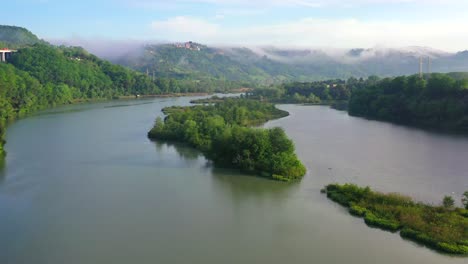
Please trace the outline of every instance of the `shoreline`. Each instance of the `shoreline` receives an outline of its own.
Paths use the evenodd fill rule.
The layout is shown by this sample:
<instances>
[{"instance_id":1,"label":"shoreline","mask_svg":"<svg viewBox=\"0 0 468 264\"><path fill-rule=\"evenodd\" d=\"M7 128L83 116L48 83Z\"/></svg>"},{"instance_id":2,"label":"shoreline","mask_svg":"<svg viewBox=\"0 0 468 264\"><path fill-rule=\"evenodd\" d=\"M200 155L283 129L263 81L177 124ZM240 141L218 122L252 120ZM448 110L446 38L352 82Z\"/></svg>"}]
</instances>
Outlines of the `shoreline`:
<instances>
[{"instance_id":1,"label":"shoreline","mask_svg":"<svg viewBox=\"0 0 468 264\"><path fill-rule=\"evenodd\" d=\"M51 109L62 106L71 105L75 105L96 102L103 102L117 100L124 100L144 98L168 98L181 97L202 96L206 96L211 95L216 93L198 92L200 93L172 93L160 94L138 95L119 96L112 98L103 98L81 99L75 99L66 104L57 104L59 105L45 107L41 109L38 109L29 113L21 115L17 114L17 116L5 121L5 130L7 132L8 126L20 119L33 115L40 111ZM0 162L5 160L6 155L7 157L7 152L5 149L6 142L0 142ZM222 94L238 93L239 90L246 89L251 89L249 88L243 88L237 89ZM0 135L0 140L4 140L4 135Z\"/></svg>"}]
</instances>

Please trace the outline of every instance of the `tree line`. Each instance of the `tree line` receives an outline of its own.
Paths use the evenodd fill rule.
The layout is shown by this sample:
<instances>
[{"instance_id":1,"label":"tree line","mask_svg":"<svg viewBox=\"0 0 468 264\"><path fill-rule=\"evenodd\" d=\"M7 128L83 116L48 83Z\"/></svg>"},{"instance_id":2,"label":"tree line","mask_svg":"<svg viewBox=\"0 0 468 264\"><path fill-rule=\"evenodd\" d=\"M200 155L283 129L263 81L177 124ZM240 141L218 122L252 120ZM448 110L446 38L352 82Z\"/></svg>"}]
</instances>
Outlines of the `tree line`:
<instances>
[{"instance_id":1,"label":"tree line","mask_svg":"<svg viewBox=\"0 0 468 264\"><path fill-rule=\"evenodd\" d=\"M281 128L265 129L249 127L253 125L257 125L272 119L288 115L288 113L275 108L273 104L245 99L224 99L223 101L211 105L187 107L174 107L163 109L168 115L165 119L157 118L154 127L149 131L148 136L153 139L162 140L170 140L184 142L200 150L217 165L227 167L239 168L243 171L255 173L275 180L289 181L301 178L305 174L306 170L295 154L295 148L293 143Z\"/></svg>"},{"instance_id":2,"label":"tree line","mask_svg":"<svg viewBox=\"0 0 468 264\"><path fill-rule=\"evenodd\" d=\"M248 97L263 100L280 103L297 103L328 104L347 111L351 115L434 129L455 131L464 133L468 132L468 79L466 73L435 73L422 77L415 75L381 79L375 76L371 76L366 79L349 78L348 80L333 80L313 82L296 82L256 89L248 94Z\"/></svg>"},{"instance_id":3,"label":"tree line","mask_svg":"<svg viewBox=\"0 0 468 264\"><path fill-rule=\"evenodd\" d=\"M372 81L376 77L372 77L367 80L351 78L347 80L349 81L338 79L324 81L306 82L292 82L279 85L255 89L248 95L254 98L265 99L273 102L282 103L299 103L322 104L327 104L338 101L348 101L353 90L362 87L364 83Z\"/></svg>"},{"instance_id":4,"label":"tree line","mask_svg":"<svg viewBox=\"0 0 468 264\"><path fill-rule=\"evenodd\" d=\"M445 74L435 73L423 79L416 75L410 76L402 76L394 78L385 78L375 83L364 86L363 88L354 90L349 102L349 114L368 118L424 127L438 129L458 131L464 133L468 132L468 79L454 79L451 74Z\"/></svg>"}]
</instances>

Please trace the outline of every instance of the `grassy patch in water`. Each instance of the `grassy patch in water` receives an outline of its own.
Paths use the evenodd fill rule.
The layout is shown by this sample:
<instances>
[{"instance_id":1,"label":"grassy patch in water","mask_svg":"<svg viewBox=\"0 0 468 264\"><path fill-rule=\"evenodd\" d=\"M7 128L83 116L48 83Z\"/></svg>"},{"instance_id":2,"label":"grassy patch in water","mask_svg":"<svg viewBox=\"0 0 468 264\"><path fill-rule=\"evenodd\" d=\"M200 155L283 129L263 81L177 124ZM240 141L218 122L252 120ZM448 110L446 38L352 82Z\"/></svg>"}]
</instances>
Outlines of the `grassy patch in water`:
<instances>
[{"instance_id":1,"label":"grassy patch in water","mask_svg":"<svg viewBox=\"0 0 468 264\"><path fill-rule=\"evenodd\" d=\"M372 191L369 187L362 188L351 184L340 185L336 184L329 184L325 189L328 198L344 206L349 208L350 214L364 218L366 224L372 227L376 227L393 232L400 231L400 236L441 252L452 254L468 255L468 210L459 208L447 208L419 203L414 202L411 198L396 193L386 194Z\"/></svg>"}]
</instances>

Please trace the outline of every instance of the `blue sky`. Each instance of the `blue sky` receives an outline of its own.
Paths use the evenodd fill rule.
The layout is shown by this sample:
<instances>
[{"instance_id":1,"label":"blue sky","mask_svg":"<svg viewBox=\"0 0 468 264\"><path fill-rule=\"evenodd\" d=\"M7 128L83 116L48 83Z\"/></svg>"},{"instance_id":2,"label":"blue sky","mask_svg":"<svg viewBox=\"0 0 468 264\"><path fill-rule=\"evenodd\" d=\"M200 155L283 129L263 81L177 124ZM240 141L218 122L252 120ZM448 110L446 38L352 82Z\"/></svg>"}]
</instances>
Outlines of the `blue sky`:
<instances>
[{"instance_id":1,"label":"blue sky","mask_svg":"<svg viewBox=\"0 0 468 264\"><path fill-rule=\"evenodd\" d=\"M16 25L26 27L44 39L87 39L91 40L182 41L190 40L210 44L239 45L271 45L346 48L384 46L398 47L418 45L451 51L468 49L468 0L462 0L281 0L133 0L81 0L77 1L41 0L13 0L2 4L4 8L0 20L0 24Z\"/></svg>"}]
</instances>

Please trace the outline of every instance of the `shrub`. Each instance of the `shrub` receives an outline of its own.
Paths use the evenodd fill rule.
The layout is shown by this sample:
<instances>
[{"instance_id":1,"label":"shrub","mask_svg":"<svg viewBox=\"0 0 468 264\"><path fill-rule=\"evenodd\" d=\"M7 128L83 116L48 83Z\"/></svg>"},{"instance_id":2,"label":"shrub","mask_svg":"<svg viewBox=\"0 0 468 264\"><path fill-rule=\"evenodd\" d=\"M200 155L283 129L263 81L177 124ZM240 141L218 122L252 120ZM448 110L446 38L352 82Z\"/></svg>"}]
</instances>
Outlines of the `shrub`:
<instances>
[{"instance_id":1,"label":"shrub","mask_svg":"<svg viewBox=\"0 0 468 264\"><path fill-rule=\"evenodd\" d=\"M462 197L462 202L466 210L467 209L468 211L468 191L464 192L464 193Z\"/></svg>"},{"instance_id":2,"label":"shrub","mask_svg":"<svg viewBox=\"0 0 468 264\"><path fill-rule=\"evenodd\" d=\"M394 232L398 231L400 228L400 224L396 221L379 217L370 212L367 212L364 219L366 224L373 227L378 227L383 229L386 230Z\"/></svg>"},{"instance_id":3,"label":"shrub","mask_svg":"<svg viewBox=\"0 0 468 264\"><path fill-rule=\"evenodd\" d=\"M442 242L437 244L437 248L435 249L441 250L441 251L453 254L468 254L468 246L453 244L446 243Z\"/></svg>"},{"instance_id":4,"label":"shrub","mask_svg":"<svg viewBox=\"0 0 468 264\"><path fill-rule=\"evenodd\" d=\"M272 177L274 179L280 181L289 182L293 180L291 178L285 177L281 175L273 174Z\"/></svg>"},{"instance_id":5,"label":"shrub","mask_svg":"<svg viewBox=\"0 0 468 264\"><path fill-rule=\"evenodd\" d=\"M364 208L357 205L351 205L350 210L349 208L349 212L353 215L363 217L366 215L367 209Z\"/></svg>"},{"instance_id":6,"label":"shrub","mask_svg":"<svg viewBox=\"0 0 468 264\"><path fill-rule=\"evenodd\" d=\"M453 207L455 202L453 198L450 196L445 196L442 203L444 207L448 209Z\"/></svg>"}]
</instances>

